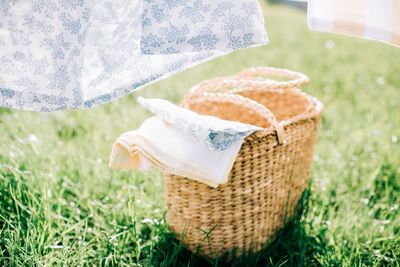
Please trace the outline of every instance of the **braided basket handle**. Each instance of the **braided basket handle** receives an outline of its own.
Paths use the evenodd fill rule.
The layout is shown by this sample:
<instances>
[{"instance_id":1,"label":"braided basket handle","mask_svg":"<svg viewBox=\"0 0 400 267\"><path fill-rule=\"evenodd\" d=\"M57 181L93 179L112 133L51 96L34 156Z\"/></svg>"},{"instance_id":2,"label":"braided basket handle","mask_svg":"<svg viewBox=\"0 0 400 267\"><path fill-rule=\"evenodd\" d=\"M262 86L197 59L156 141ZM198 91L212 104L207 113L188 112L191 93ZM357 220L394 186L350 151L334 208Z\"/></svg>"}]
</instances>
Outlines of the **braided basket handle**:
<instances>
[{"instance_id":1,"label":"braided basket handle","mask_svg":"<svg viewBox=\"0 0 400 267\"><path fill-rule=\"evenodd\" d=\"M297 88L308 83L309 79L307 76L301 73L285 69L269 67L256 67L244 70L233 76L214 79L201 82L190 89L188 96L193 95L198 95L207 92L228 91L229 89L233 93L256 90L272 90L276 89L283 90L295 89L294 91L298 90ZM272 76L290 79L287 81L278 81L266 78L266 76Z\"/></svg>"},{"instance_id":2,"label":"braided basket handle","mask_svg":"<svg viewBox=\"0 0 400 267\"><path fill-rule=\"evenodd\" d=\"M211 93L205 92L201 94L192 94L185 98L183 106L190 109L190 104L192 103L206 101L214 101L227 102L253 111L258 114L265 119L267 123L271 125L276 132L278 144L283 144L285 139L284 131L282 127L279 123L274 114L265 106L260 104L255 101L237 94L227 93Z\"/></svg>"},{"instance_id":3,"label":"braided basket handle","mask_svg":"<svg viewBox=\"0 0 400 267\"><path fill-rule=\"evenodd\" d=\"M275 116L267 107L247 98L234 93L239 92L255 90L288 89L294 89L308 83L309 78L304 74L286 69L269 67L254 67L242 71L234 76L204 81L196 85L190 89L189 93L185 96L184 103L186 106L196 99L208 99L212 98L225 101L245 107L256 112L264 118L273 127L277 134L278 143L282 144L284 140L284 133L282 128ZM278 81L267 78L268 76L272 76L289 79L288 81ZM233 87L235 90L230 91Z\"/></svg>"},{"instance_id":4,"label":"braided basket handle","mask_svg":"<svg viewBox=\"0 0 400 267\"><path fill-rule=\"evenodd\" d=\"M265 67L256 67L247 69L240 72L236 75L236 79L254 79L254 81L263 81L263 87L266 88L273 89L277 88L282 89L298 88L308 83L309 79L305 74L281 68ZM267 78L269 76L273 76L281 78L285 78L290 79L287 81L278 81Z\"/></svg>"}]
</instances>

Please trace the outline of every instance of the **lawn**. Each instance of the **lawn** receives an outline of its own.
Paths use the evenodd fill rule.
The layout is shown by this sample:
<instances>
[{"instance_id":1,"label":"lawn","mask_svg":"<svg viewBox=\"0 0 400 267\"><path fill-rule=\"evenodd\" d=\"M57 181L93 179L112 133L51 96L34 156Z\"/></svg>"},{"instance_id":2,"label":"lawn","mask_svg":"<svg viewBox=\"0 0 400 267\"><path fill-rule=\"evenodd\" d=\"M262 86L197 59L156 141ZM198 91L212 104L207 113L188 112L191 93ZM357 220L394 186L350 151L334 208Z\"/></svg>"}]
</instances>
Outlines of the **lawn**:
<instances>
[{"instance_id":1,"label":"lawn","mask_svg":"<svg viewBox=\"0 0 400 267\"><path fill-rule=\"evenodd\" d=\"M306 73L312 81L304 90L320 99L325 105L323 120L315 157L311 184L303 198L297 216L280 234L277 240L259 254L241 258L230 264L237 266L400 266L400 49L376 42L324 33L311 32L306 28L306 13L288 7L263 3L267 28L271 42L268 46L238 51L196 67L152 85L129 96L91 110L71 110L45 114L4 109L0 110L0 266L186 266L224 266L223 261L202 259L186 250L169 231L165 217L166 209L163 197L163 178L158 169L143 173L112 170L107 167L109 153L114 140L123 132L134 129L150 114L135 102L138 95L165 98L178 103L189 88L203 79L232 74L246 67L264 65L288 68Z\"/></svg>"}]
</instances>

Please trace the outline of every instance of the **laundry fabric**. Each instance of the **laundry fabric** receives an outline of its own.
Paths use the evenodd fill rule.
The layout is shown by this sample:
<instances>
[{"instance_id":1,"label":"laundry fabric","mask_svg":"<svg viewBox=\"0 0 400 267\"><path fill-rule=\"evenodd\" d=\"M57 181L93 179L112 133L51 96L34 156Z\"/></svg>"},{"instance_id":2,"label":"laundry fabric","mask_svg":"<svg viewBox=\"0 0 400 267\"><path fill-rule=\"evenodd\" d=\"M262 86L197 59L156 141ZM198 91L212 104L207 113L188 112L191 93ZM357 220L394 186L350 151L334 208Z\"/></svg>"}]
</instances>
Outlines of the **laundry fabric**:
<instances>
[{"instance_id":1,"label":"laundry fabric","mask_svg":"<svg viewBox=\"0 0 400 267\"><path fill-rule=\"evenodd\" d=\"M0 106L45 112L71 108L89 108L114 100L148 84L203 62L238 49L266 44L268 40L265 30L262 12L256 0L112 0L58 0L0 1Z\"/></svg>"},{"instance_id":2,"label":"laundry fabric","mask_svg":"<svg viewBox=\"0 0 400 267\"><path fill-rule=\"evenodd\" d=\"M396 46L400 46L400 0L312 0L308 0L308 24L310 29L319 31L340 33L345 34L373 39L385 42Z\"/></svg>"},{"instance_id":3,"label":"laundry fabric","mask_svg":"<svg viewBox=\"0 0 400 267\"><path fill-rule=\"evenodd\" d=\"M242 123L224 120L211 116L201 115L161 99L147 99L141 98L137 101L157 115L149 118L136 130L125 133L118 138L113 146L109 162L110 167L134 170L145 170L154 165L160 167L163 171L205 183L213 187L227 182L231 169L243 142L245 137L257 131L263 130L262 128Z\"/></svg>"},{"instance_id":4,"label":"laundry fabric","mask_svg":"<svg viewBox=\"0 0 400 267\"><path fill-rule=\"evenodd\" d=\"M176 128L180 129L186 134L194 138L208 146L212 151L223 151L225 150L234 143L241 141L243 138L256 131L262 130L262 128L255 126L234 121L223 120L214 116L200 115L195 112L188 109L179 107L164 99L146 99L140 96L137 101L143 106L153 113L159 116Z\"/></svg>"}]
</instances>

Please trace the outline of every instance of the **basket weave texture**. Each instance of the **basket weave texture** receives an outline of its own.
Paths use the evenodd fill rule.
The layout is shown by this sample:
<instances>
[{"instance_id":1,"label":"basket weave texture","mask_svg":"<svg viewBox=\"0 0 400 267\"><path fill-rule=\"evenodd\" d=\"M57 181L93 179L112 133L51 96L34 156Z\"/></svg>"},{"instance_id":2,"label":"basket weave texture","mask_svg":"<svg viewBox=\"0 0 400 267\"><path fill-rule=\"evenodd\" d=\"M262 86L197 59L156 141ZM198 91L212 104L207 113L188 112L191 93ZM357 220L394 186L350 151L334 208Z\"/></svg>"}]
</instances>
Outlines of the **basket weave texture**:
<instances>
[{"instance_id":1,"label":"basket weave texture","mask_svg":"<svg viewBox=\"0 0 400 267\"><path fill-rule=\"evenodd\" d=\"M316 142L322 106L318 100L301 92L298 87L308 82L308 78L303 74L283 69L259 67L245 70L234 76L205 81L193 87L185 98L183 105L201 114L212 115L225 119L243 122L263 127L264 131L255 133L246 138L239 152L230 174L228 182L215 188L187 178L165 173L165 196L168 208L167 217L170 228L190 250L204 256L214 257L220 255L238 256L244 253L259 251L267 244L294 214L298 202L307 185L310 176L314 146ZM272 75L281 78L289 78L289 81L278 81L267 78Z\"/></svg>"}]
</instances>

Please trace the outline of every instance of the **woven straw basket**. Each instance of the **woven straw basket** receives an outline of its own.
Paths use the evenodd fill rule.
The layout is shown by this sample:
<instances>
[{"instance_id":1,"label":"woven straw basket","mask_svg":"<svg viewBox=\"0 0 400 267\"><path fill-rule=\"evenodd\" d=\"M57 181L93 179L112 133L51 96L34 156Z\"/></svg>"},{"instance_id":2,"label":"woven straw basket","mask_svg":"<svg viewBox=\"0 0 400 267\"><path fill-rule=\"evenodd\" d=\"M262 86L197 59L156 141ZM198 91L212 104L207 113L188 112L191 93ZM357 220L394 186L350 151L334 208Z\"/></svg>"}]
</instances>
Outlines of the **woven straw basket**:
<instances>
[{"instance_id":1,"label":"woven straw basket","mask_svg":"<svg viewBox=\"0 0 400 267\"><path fill-rule=\"evenodd\" d=\"M223 119L238 121L255 125L265 128L263 132L254 133L245 139L230 174L229 181L215 188L190 179L166 173L165 193L168 209L167 217L170 227L190 250L201 255L211 257L226 255L233 257L246 253L259 251L274 238L277 232L294 213L298 202L310 176L314 146L316 142L322 105L318 100L301 92L298 87L308 82L308 78L303 74L287 70L263 67L245 70L234 76L205 81L193 87L184 100L184 106L201 114L213 115ZM276 77L290 79L289 81L277 81L265 78L272 75Z\"/></svg>"}]
</instances>

